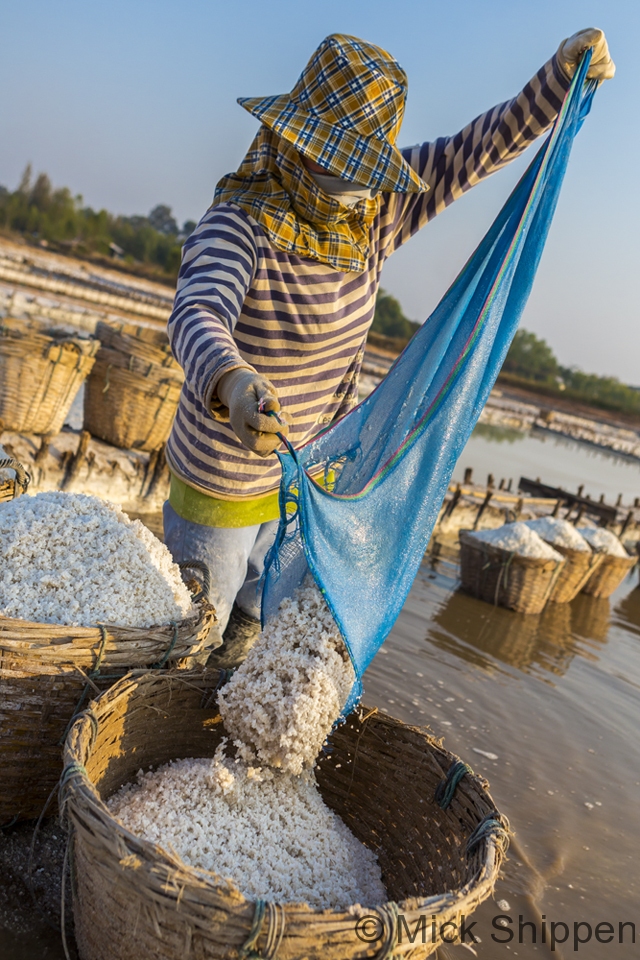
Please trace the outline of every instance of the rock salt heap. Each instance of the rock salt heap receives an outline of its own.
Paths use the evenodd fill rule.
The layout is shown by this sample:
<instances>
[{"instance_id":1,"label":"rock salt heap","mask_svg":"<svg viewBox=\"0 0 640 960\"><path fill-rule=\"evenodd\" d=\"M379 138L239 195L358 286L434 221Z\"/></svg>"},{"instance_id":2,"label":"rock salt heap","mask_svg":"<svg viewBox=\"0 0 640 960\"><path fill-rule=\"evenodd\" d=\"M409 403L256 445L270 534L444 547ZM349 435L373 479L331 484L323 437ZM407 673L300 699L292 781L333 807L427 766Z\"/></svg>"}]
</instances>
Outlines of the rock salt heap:
<instances>
[{"instance_id":1,"label":"rock salt heap","mask_svg":"<svg viewBox=\"0 0 640 960\"><path fill-rule=\"evenodd\" d=\"M241 757L250 764L262 763L296 774L312 766L346 701L355 680L354 670L335 621L315 584L309 577L293 596L282 601L278 616L270 620L246 659L219 694L218 702L226 730L233 739Z\"/></svg>"},{"instance_id":2,"label":"rock salt heap","mask_svg":"<svg viewBox=\"0 0 640 960\"><path fill-rule=\"evenodd\" d=\"M545 541L554 545L581 552L591 552L591 548L585 539L568 520L546 516L533 520L527 521L526 525L535 532Z\"/></svg>"},{"instance_id":3,"label":"rock salt heap","mask_svg":"<svg viewBox=\"0 0 640 960\"><path fill-rule=\"evenodd\" d=\"M138 785L125 787L107 802L110 810L128 829L150 841L174 850L184 862L197 869L213 872L235 884L246 897L289 902L306 902L313 908L344 909L357 902L370 908L387 900L375 855L360 843L341 820L324 804L311 772L296 777L266 768L259 770L224 757L224 742L213 759L181 760L139 776Z\"/></svg>"},{"instance_id":4,"label":"rock salt heap","mask_svg":"<svg viewBox=\"0 0 640 960\"><path fill-rule=\"evenodd\" d=\"M615 557L628 559L629 555L618 537L610 531L603 528L584 527L579 529L579 532L596 552L602 552Z\"/></svg>"},{"instance_id":5,"label":"rock salt heap","mask_svg":"<svg viewBox=\"0 0 640 960\"><path fill-rule=\"evenodd\" d=\"M308 580L293 596L282 603L277 617L270 620L246 659L219 694L219 704L227 732L235 739L236 759L227 757L225 739L212 759L181 760L139 776L139 784L126 786L108 802L110 810L132 832L173 849L189 865L231 879L247 897L306 903L315 908L343 909L357 903L370 908L387 900L375 855L358 841L340 819L323 802L311 769L326 737L347 699L356 676L335 623L315 584Z\"/></svg>"},{"instance_id":6,"label":"rock salt heap","mask_svg":"<svg viewBox=\"0 0 640 960\"><path fill-rule=\"evenodd\" d=\"M492 545L522 556L543 559L563 560L563 556L547 544L528 524L521 522L506 524L496 529L473 532L473 536Z\"/></svg>"},{"instance_id":7,"label":"rock salt heap","mask_svg":"<svg viewBox=\"0 0 640 960\"><path fill-rule=\"evenodd\" d=\"M131 521L119 507L92 496L50 492L29 496L25 495L0 505L0 616L46 623L91 626L99 623L136 627L145 627L183 619L191 609L191 598L167 549L139 520Z\"/></svg>"}]
</instances>

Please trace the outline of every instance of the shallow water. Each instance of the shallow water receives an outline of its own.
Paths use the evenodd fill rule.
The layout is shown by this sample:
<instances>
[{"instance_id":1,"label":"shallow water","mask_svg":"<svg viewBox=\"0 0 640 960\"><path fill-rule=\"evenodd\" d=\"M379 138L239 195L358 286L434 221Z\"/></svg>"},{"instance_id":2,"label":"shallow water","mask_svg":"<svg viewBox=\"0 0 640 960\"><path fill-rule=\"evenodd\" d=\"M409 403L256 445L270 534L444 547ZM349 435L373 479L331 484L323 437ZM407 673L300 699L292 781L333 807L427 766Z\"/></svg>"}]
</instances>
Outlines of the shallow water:
<instances>
[{"instance_id":1,"label":"shallow water","mask_svg":"<svg viewBox=\"0 0 640 960\"><path fill-rule=\"evenodd\" d=\"M609 602L580 595L571 605L550 605L541 616L524 616L494 607L457 592L456 568L446 563L424 564L390 637L366 675L366 702L410 723L428 726L445 744L489 780L498 809L509 817L515 836L494 900L507 900L510 909L501 909L491 900L476 913L477 957L492 960L498 956L538 957L548 952L548 945L530 945L530 928L525 928L526 944L517 944L519 916L540 926L542 917L569 925L568 948L557 947L554 956L631 957L640 949L640 863L637 855L640 832L640 748L636 732L640 715L640 592L635 571ZM604 946L593 939L573 952L573 923L614 923L616 941ZM514 939L502 946L491 938L507 939L492 923L502 912L513 918ZM636 921L639 947L630 945L630 928L625 928L627 945L617 943L619 922ZM467 948L447 948L446 957L471 956ZM578 928L578 937L587 938L588 927ZM493 761L478 751L497 755ZM556 927L560 939L564 928Z\"/></svg>"},{"instance_id":2,"label":"shallow water","mask_svg":"<svg viewBox=\"0 0 640 960\"><path fill-rule=\"evenodd\" d=\"M584 492L596 500L603 494L607 503L615 503L619 494L623 493L623 503L631 505L633 499L640 496L640 461L613 454L594 446L555 436L548 432L535 429L528 433L486 425L479 425L468 442L456 466L453 477L457 481L462 481L465 468L472 467L474 482L485 483L488 473L493 473L497 483L503 478L512 478L515 490L521 475L533 480L540 477L543 482L553 486L560 486L569 491L575 491L580 484L585 484Z\"/></svg>"}]
</instances>

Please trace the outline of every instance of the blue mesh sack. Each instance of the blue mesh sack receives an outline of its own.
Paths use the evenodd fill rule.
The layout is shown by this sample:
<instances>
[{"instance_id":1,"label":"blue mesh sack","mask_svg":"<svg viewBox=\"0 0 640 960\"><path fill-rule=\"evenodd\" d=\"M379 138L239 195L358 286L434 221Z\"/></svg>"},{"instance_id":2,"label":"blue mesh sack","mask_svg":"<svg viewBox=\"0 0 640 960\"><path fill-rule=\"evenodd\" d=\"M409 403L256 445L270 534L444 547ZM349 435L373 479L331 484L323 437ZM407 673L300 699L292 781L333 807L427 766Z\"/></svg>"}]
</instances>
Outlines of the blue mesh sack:
<instances>
[{"instance_id":1,"label":"blue mesh sack","mask_svg":"<svg viewBox=\"0 0 640 960\"><path fill-rule=\"evenodd\" d=\"M287 451L278 454L281 462L280 523L276 540L266 560L262 608L263 623L276 612L282 599L292 594L310 571L334 616L351 657L357 678L345 714L356 704L361 692L361 677L391 629L403 605L423 557L457 461L479 417L503 363L531 289L558 198L573 141L589 110L597 83L585 80L591 52L584 56L550 134L471 258L427 321L419 329L379 386L357 407L295 451L287 442ZM324 468L324 486L311 477L321 475Z\"/></svg>"}]
</instances>

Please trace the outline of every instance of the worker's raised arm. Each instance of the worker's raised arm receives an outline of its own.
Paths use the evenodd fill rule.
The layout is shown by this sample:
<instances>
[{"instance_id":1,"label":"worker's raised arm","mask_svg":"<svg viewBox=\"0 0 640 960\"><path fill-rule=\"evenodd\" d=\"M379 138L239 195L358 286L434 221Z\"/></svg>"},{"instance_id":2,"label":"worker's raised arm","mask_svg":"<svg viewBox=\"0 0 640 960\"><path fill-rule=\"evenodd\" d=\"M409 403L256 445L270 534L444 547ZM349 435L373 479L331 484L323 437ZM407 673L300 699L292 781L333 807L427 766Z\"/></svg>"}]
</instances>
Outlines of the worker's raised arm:
<instances>
[{"instance_id":1,"label":"worker's raised arm","mask_svg":"<svg viewBox=\"0 0 640 960\"><path fill-rule=\"evenodd\" d=\"M222 376L232 370L250 366L240 355L233 337L233 332L249 287L257 270L257 255L254 237L246 217L241 211L229 206L219 207L207 212L185 244L173 310L168 323L168 333L173 353L184 370L187 390L209 410L216 386Z\"/></svg>"},{"instance_id":2,"label":"worker's raised arm","mask_svg":"<svg viewBox=\"0 0 640 960\"><path fill-rule=\"evenodd\" d=\"M392 252L449 205L478 183L516 158L536 139L548 130L558 114L581 55L589 47L593 47L592 66L588 73L601 80L614 75L614 69L602 30L591 29L580 32L562 43L556 55L543 65L517 96L480 115L454 136L445 137L402 150L403 156L431 189L425 194L385 194L382 216L389 218L388 253Z\"/></svg>"}]
</instances>

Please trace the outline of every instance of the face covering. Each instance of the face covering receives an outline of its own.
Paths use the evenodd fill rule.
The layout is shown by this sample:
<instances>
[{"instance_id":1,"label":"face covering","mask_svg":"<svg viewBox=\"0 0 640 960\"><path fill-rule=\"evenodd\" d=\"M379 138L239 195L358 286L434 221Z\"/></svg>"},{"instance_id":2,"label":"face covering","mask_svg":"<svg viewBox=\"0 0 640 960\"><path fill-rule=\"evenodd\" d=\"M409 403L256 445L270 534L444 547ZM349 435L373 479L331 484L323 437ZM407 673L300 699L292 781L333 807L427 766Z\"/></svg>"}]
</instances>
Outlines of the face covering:
<instances>
[{"instance_id":1,"label":"face covering","mask_svg":"<svg viewBox=\"0 0 640 960\"><path fill-rule=\"evenodd\" d=\"M326 264L344 272L362 272L366 267L370 252L371 228L380 207L380 192L372 196L372 190L327 174L322 174L330 192L341 188L348 193L327 194L301 160L299 152L287 141L263 126L258 132L245 158L237 171L222 178L217 185L212 206L231 202L244 210L258 222L274 248ZM349 204L343 200L350 197Z\"/></svg>"},{"instance_id":2,"label":"face covering","mask_svg":"<svg viewBox=\"0 0 640 960\"><path fill-rule=\"evenodd\" d=\"M362 200L367 199L372 199L375 195L373 190L369 188L359 187L357 184L329 174L320 174L309 170L308 172L323 192L345 206L352 207Z\"/></svg>"}]
</instances>

